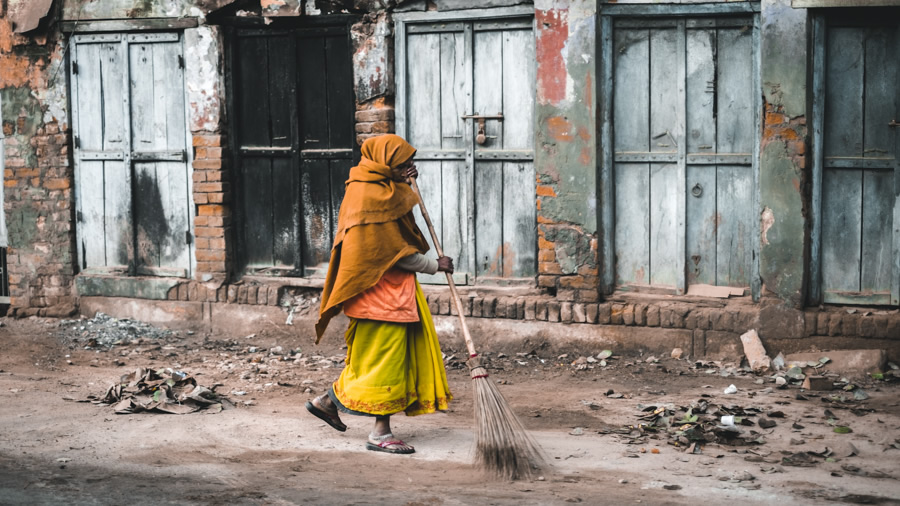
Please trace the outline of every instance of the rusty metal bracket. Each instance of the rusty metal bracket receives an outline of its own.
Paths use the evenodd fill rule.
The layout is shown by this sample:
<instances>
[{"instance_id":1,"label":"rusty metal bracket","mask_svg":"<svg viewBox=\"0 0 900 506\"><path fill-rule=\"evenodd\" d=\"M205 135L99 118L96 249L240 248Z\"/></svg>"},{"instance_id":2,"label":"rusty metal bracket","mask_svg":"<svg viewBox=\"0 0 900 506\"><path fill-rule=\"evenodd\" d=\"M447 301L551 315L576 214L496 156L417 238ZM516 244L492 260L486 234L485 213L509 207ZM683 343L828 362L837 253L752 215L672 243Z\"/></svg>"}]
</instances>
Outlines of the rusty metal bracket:
<instances>
[{"instance_id":1,"label":"rusty metal bracket","mask_svg":"<svg viewBox=\"0 0 900 506\"><path fill-rule=\"evenodd\" d=\"M485 124L486 120L491 119L501 121L503 121L504 118L501 112L496 115L478 115L480 114L464 115L460 117L463 119L473 119L477 121L477 126L478 128L475 141L480 145L484 144L487 138L485 130Z\"/></svg>"},{"instance_id":2,"label":"rusty metal bracket","mask_svg":"<svg viewBox=\"0 0 900 506\"><path fill-rule=\"evenodd\" d=\"M894 119L887 125L892 128L900 126L900 123L897 122L896 119Z\"/></svg>"}]
</instances>

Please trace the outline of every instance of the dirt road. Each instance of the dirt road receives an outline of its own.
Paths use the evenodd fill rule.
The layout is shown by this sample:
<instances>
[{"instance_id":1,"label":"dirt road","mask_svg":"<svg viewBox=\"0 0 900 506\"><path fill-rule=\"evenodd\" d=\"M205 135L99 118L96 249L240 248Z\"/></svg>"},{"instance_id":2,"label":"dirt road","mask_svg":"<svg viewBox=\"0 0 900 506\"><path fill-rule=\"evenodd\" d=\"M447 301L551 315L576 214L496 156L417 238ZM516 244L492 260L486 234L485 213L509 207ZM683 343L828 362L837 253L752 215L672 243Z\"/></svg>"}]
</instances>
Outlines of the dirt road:
<instances>
[{"instance_id":1,"label":"dirt road","mask_svg":"<svg viewBox=\"0 0 900 506\"><path fill-rule=\"evenodd\" d=\"M447 347L450 382L456 398L449 413L414 418L394 417L394 433L416 447L414 456L396 456L365 451L364 444L371 420L345 416L349 431L338 434L303 409L304 401L325 389L341 370L339 342L316 348L298 328L272 328L251 336L209 335L201 331L153 334L125 322L126 339L111 338L90 325L49 319L5 320L0 335L0 504L391 504L414 505L465 504L774 504L820 504L823 500L867 504L900 502L900 383L859 382L869 399L857 400L851 392L802 393L796 385L778 390L771 378L743 374L724 363L698 367L693 361L612 356L604 368L594 356L602 350L571 350L564 355L544 356L540 350L496 350L489 357L492 377L544 449L552 466L532 481L491 481L470 466L472 402L467 372ZM115 414L112 407L85 402L140 366L183 371L232 401L236 407L213 414L204 411L183 415L147 413ZM711 422L730 412L742 413L749 423L735 439ZM650 417L661 408L655 423L667 417L670 429L652 427ZM739 391L733 395L722 393L732 383ZM853 432L836 434L835 427L847 427Z\"/></svg>"}]
</instances>

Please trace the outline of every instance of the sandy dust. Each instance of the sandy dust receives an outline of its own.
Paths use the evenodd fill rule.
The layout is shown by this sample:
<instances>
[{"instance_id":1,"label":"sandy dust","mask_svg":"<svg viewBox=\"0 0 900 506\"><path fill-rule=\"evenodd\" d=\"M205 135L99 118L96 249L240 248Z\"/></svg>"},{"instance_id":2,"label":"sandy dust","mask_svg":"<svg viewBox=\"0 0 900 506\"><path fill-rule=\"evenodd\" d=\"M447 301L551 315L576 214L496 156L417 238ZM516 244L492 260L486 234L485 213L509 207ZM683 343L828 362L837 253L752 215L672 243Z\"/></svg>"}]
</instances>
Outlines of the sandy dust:
<instances>
[{"instance_id":1,"label":"sandy dust","mask_svg":"<svg viewBox=\"0 0 900 506\"><path fill-rule=\"evenodd\" d=\"M758 376L709 373L692 367L692 361L667 358L648 364L645 357L614 357L605 368L594 362L581 370L572 361L601 350L571 350L564 356L546 356L539 350L494 350L491 375L553 464L534 480L514 482L494 481L471 467L473 395L466 369L453 358L448 372L455 400L449 413L412 418L397 415L393 422L394 433L416 447L414 456L397 456L366 451L364 445L372 420L345 416L349 431L340 434L306 413L302 403L324 390L340 371L341 342L315 348L299 328L270 328L251 337L179 332L143 340L138 334L109 348L90 342L90 330L62 333L59 319L3 320L0 339L0 504L395 504L412 505L493 504L719 504L737 502L744 504L821 504L823 500L865 504L900 503L900 383L861 382L870 399L836 404L822 400L837 391L798 398L799 388L776 389L772 383L757 384ZM765 442L753 445L704 444L699 454L689 453L666 432L629 433L645 406L687 406L700 400L716 404L759 408L762 413L782 412L773 428L745 427ZM180 415L145 413L116 415L112 407L83 402L91 395L101 396L112 383L138 367L171 368L189 373L236 404L223 412ZM809 467L786 466L784 459L801 451L818 454ZM834 425L850 426L852 433L835 434ZM728 396L722 391L733 383L740 391ZM445 348L447 355L462 356L458 351Z\"/></svg>"}]
</instances>

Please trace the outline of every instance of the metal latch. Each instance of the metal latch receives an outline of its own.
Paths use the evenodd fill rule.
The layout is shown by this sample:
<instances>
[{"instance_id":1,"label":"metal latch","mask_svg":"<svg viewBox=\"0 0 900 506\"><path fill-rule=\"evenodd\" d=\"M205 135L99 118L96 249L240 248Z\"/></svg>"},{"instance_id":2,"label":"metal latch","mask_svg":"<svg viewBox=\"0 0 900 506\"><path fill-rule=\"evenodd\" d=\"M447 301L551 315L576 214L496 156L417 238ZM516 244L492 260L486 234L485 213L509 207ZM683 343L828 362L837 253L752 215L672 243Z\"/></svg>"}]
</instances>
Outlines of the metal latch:
<instances>
[{"instance_id":1,"label":"metal latch","mask_svg":"<svg viewBox=\"0 0 900 506\"><path fill-rule=\"evenodd\" d=\"M481 115L477 114L460 116L463 119L476 119L478 128L475 141L480 145L483 145L488 137L485 133L485 121L489 119L495 119L493 120L503 121L503 116L501 112L496 115Z\"/></svg>"},{"instance_id":2,"label":"metal latch","mask_svg":"<svg viewBox=\"0 0 900 506\"><path fill-rule=\"evenodd\" d=\"M887 125L892 128L900 126L900 123L897 122L895 118L894 120L890 120L892 121Z\"/></svg>"}]
</instances>

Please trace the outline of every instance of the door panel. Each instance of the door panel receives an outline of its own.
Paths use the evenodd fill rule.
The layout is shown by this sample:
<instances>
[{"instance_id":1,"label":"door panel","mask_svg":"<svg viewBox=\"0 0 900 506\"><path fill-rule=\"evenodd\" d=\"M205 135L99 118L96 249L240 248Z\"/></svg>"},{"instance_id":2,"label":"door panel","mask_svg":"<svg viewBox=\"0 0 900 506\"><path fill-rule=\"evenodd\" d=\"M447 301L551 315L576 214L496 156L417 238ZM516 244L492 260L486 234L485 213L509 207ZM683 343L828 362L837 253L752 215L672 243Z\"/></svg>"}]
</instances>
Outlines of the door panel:
<instances>
[{"instance_id":1,"label":"door panel","mask_svg":"<svg viewBox=\"0 0 900 506\"><path fill-rule=\"evenodd\" d=\"M888 125L900 112L900 93L896 84L900 75L900 64L894 56L900 51L900 23L880 21L869 23L836 19L826 25L820 17L816 51L822 53L823 66L814 71L824 90L816 99L817 111L824 111L814 120L821 123L820 145L816 149L816 172L821 175L821 187L815 190L822 198L816 214L821 223L821 246L813 250L821 266L815 282L822 284L812 290L825 302L897 305L900 300L900 241L894 226L900 210L896 189L898 172L897 129Z\"/></svg>"},{"instance_id":2,"label":"door panel","mask_svg":"<svg viewBox=\"0 0 900 506\"><path fill-rule=\"evenodd\" d=\"M234 68L235 128L238 140L236 155L237 196L240 210L238 220L240 256L245 270L255 274L324 277L331 252L338 212L353 156L354 137L352 119L355 110L347 33L344 27L287 30L238 30L233 44Z\"/></svg>"},{"instance_id":3,"label":"door panel","mask_svg":"<svg viewBox=\"0 0 900 506\"><path fill-rule=\"evenodd\" d=\"M686 285L698 283L742 287L750 284L754 262L754 220L755 192L752 153L756 137L755 118L753 20L702 18L698 19L615 19L612 24L612 94L611 98L615 205L613 232L615 259L615 283L619 285L645 285L680 292Z\"/></svg>"},{"instance_id":4,"label":"door panel","mask_svg":"<svg viewBox=\"0 0 900 506\"><path fill-rule=\"evenodd\" d=\"M191 268L191 252L188 239L191 229L190 194L186 153L186 122L181 37L175 33L129 34L77 35L73 37L72 78L73 123L75 129L76 203L79 264L82 270L138 274L188 276Z\"/></svg>"}]
</instances>

